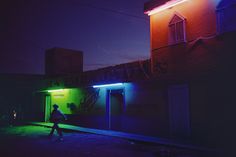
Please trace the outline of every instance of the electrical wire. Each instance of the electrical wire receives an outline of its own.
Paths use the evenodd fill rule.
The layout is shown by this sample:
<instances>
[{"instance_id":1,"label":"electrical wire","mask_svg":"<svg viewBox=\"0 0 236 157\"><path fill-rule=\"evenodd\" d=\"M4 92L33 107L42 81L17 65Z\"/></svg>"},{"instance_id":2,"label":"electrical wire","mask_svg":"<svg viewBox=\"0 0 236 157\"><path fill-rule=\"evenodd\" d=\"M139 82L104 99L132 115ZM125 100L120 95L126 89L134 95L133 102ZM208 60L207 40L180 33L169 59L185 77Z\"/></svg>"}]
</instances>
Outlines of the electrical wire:
<instances>
[{"instance_id":1,"label":"electrical wire","mask_svg":"<svg viewBox=\"0 0 236 157\"><path fill-rule=\"evenodd\" d=\"M144 17L136 15L130 14L126 12L116 10L108 8L103 7L99 7L91 4L77 1L75 2L74 0L74 3L77 3L74 5L87 7L91 8L104 11L108 12L112 12L113 13L122 15L131 17L144 20L147 21L149 21L149 18L144 16Z\"/></svg>"}]
</instances>

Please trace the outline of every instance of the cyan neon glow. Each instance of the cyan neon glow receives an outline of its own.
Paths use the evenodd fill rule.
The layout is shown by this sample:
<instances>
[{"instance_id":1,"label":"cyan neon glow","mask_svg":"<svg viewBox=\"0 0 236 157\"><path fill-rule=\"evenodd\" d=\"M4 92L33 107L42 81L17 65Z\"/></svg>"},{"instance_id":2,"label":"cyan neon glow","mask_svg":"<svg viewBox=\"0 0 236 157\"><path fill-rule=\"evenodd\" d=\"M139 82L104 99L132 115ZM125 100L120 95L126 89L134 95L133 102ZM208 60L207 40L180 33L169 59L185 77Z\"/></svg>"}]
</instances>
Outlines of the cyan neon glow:
<instances>
[{"instance_id":1,"label":"cyan neon glow","mask_svg":"<svg viewBox=\"0 0 236 157\"><path fill-rule=\"evenodd\" d=\"M148 14L150 16L154 14L162 11L166 9L168 9L184 2L189 1L187 0L171 0L167 2L166 3L151 10L146 11L145 14Z\"/></svg>"},{"instance_id":2,"label":"cyan neon glow","mask_svg":"<svg viewBox=\"0 0 236 157\"><path fill-rule=\"evenodd\" d=\"M111 84L107 84L99 85L94 85L93 88L97 88L108 87L121 86L124 84L122 83L115 83Z\"/></svg>"},{"instance_id":3,"label":"cyan neon glow","mask_svg":"<svg viewBox=\"0 0 236 157\"><path fill-rule=\"evenodd\" d=\"M63 89L54 89L50 90L48 90L46 91L51 93L54 92L63 92Z\"/></svg>"}]
</instances>

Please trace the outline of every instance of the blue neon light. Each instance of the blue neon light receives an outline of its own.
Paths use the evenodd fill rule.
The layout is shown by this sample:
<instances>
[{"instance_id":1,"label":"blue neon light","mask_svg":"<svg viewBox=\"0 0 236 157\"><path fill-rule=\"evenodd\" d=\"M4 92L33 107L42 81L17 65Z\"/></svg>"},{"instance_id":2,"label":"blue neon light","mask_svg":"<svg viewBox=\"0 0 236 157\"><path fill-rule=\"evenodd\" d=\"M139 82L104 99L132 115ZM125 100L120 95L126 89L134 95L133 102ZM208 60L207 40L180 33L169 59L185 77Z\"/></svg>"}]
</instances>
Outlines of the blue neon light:
<instances>
[{"instance_id":1,"label":"blue neon light","mask_svg":"<svg viewBox=\"0 0 236 157\"><path fill-rule=\"evenodd\" d=\"M94 85L93 88L97 88L108 87L121 86L124 84L122 83L115 83L111 84L107 84L99 85Z\"/></svg>"}]
</instances>

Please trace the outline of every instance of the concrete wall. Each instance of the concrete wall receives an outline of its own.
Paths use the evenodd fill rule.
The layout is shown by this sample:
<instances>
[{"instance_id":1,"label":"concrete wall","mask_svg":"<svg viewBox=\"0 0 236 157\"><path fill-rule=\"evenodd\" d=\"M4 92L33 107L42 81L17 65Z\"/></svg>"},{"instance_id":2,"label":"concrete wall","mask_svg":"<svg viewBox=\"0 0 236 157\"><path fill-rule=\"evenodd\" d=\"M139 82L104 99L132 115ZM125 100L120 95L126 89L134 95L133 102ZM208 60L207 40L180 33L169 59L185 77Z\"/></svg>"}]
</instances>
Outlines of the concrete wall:
<instances>
[{"instance_id":1,"label":"concrete wall","mask_svg":"<svg viewBox=\"0 0 236 157\"><path fill-rule=\"evenodd\" d=\"M46 95L51 94L51 106L55 103L58 104L61 111L65 113L69 118L67 122L81 126L92 128L107 129L128 132L149 135L156 136L161 135L166 137L169 136L169 121L167 87L160 84L154 82L144 81L134 83L125 83L121 86L113 87L105 87L92 89L91 87L87 88L75 89L64 89L64 92L43 93L41 94ZM68 106L68 102L76 104L76 112L71 112ZM121 110L118 108L112 109L112 105L117 105L110 102L113 101L120 101ZM116 94L119 93L121 98L120 100L116 100L117 99ZM94 95L93 101L89 100Z\"/></svg>"},{"instance_id":2,"label":"concrete wall","mask_svg":"<svg viewBox=\"0 0 236 157\"><path fill-rule=\"evenodd\" d=\"M120 87L105 88L101 88L99 92L99 98L95 106L102 108L107 117L108 112L106 108L108 104L107 100L108 94L107 96L109 90L115 90L122 89L124 94L124 106L121 113L119 117L121 121L118 128L116 126L116 130L143 134L150 135L163 135L168 136L168 108L166 90L164 87L153 84L144 81L137 83L124 83L124 85ZM108 129L108 123L106 126ZM112 124L112 119L111 122Z\"/></svg>"},{"instance_id":3,"label":"concrete wall","mask_svg":"<svg viewBox=\"0 0 236 157\"><path fill-rule=\"evenodd\" d=\"M236 138L235 132L236 130L234 123L236 117L234 112L236 108L235 105L236 102L234 97L235 97L234 91L236 86L235 78L232 74L220 73L222 75L215 75L219 78L212 77L212 79L198 80L191 82L190 93L191 100L190 101L191 106L190 107L191 118L192 138L193 141L200 144L204 144L208 146L211 146L223 148L230 148L235 144L233 144Z\"/></svg>"}]
</instances>

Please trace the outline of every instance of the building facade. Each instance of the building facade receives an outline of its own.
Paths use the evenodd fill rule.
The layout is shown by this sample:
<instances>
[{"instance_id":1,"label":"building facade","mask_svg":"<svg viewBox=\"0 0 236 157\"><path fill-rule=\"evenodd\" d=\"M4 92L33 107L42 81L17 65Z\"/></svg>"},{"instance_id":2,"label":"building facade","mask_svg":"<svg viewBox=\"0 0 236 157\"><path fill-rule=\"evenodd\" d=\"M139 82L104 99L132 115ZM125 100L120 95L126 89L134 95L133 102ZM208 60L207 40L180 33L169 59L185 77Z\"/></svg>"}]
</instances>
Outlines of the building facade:
<instances>
[{"instance_id":1,"label":"building facade","mask_svg":"<svg viewBox=\"0 0 236 157\"><path fill-rule=\"evenodd\" d=\"M168 105L171 111L172 106L176 107L168 114L173 114L174 119L178 119L186 120L186 117L182 117L174 114L184 111L188 111L189 122L177 123L177 126L185 126L190 129L190 136L193 141L197 141L201 143L225 145L231 147L235 136L233 132L235 131L234 121L235 117L232 111L235 110L234 90L235 84L235 76L234 72L235 62L233 58L235 58L235 48L234 44L236 32L236 18L234 17L236 10L236 0L153 0L146 3L144 9L145 14L150 15L151 59L151 69L153 77L157 80L171 80L179 85L184 84L186 89L187 97L180 91L172 95L172 89L170 86L169 96L174 95L173 99L169 98ZM177 107L179 99L181 99L181 94L188 106ZM170 123L170 129L173 128L175 133L175 125Z\"/></svg>"},{"instance_id":2,"label":"building facade","mask_svg":"<svg viewBox=\"0 0 236 157\"><path fill-rule=\"evenodd\" d=\"M60 108L68 117L68 123L91 128L107 129L151 136L187 140L203 145L212 146L216 145L221 146L228 142L227 146L231 146L231 142L236 138L234 134L235 128L234 122L235 116L234 112L235 106L234 94L235 80L234 70L235 64L235 55L234 44L236 27L234 15L235 15L235 1L225 0L153 0L146 3L143 11L150 16L150 30L151 45L150 60L133 62L86 72L76 74L72 73L47 78L48 85L39 93L42 102L44 116L43 121L48 121L51 110L54 103L58 104Z\"/></svg>"}]
</instances>

